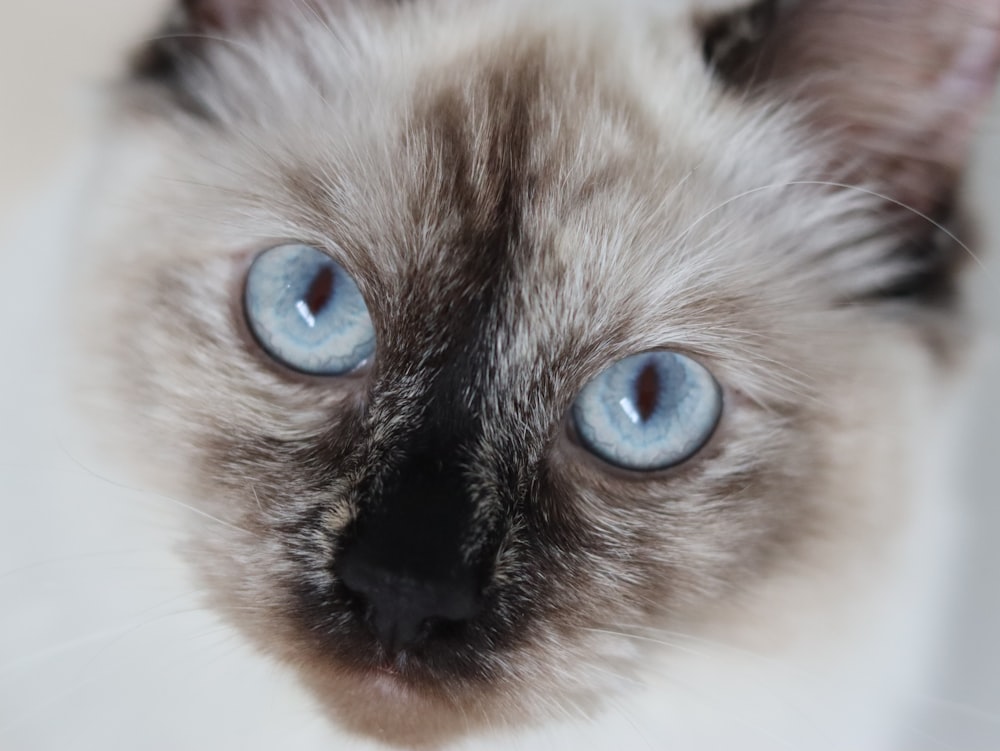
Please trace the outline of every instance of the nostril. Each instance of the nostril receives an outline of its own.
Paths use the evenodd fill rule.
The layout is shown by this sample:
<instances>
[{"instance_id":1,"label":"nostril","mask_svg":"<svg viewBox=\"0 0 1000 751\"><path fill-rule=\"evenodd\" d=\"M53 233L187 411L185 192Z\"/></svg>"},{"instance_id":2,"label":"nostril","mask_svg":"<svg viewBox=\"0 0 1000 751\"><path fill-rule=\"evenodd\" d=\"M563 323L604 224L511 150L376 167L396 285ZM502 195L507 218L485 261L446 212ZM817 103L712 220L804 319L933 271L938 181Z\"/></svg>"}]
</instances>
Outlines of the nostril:
<instances>
[{"instance_id":1,"label":"nostril","mask_svg":"<svg viewBox=\"0 0 1000 751\"><path fill-rule=\"evenodd\" d=\"M456 627L478 615L481 607L478 581L471 570L459 569L447 577L416 577L410 572L397 572L370 561L353 550L349 550L338 559L335 569L342 584L358 601L363 610L365 623L379 642L388 652L393 653L454 632Z\"/></svg>"}]
</instances>

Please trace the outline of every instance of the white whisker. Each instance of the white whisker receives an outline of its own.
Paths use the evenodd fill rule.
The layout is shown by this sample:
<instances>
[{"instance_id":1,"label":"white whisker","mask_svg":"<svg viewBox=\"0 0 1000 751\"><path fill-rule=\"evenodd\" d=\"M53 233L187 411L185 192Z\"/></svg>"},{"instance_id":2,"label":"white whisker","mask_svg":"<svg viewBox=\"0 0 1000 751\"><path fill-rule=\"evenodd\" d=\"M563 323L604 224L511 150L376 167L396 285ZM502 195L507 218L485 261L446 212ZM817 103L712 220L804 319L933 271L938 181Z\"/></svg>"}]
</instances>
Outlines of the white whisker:
<instances>
[{"instance_id":1,"label":"white whisker","mask_svg":"<svg viewBox=\"0 0 1000 751\"><path fill-rule=\"evenodd\" d=\"M140 493L143 498L148 497L166 501L191 513L237 532L253 537L254 533L247 529L226 521L192 505L175 498L159 493L135 487L109 478L88 467L75 456L57 439L61 450L88 475L109 485L121 489Z\"/></svg>"}]
</instances>

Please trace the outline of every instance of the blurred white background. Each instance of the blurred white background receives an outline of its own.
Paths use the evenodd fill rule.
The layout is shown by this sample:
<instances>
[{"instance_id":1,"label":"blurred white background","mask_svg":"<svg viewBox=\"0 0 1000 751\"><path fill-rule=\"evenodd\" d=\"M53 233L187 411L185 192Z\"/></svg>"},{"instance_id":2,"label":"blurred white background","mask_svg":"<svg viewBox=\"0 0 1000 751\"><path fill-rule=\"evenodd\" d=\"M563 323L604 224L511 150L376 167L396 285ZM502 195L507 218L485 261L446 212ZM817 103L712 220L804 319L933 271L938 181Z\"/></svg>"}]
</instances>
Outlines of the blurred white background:
<instances>
[{"instance_id":1,"label":"blurred white background","mask_svg":"<svg viewBox=\"0 0 1000 751\"><path fill-rule=\"evenodd\" d=\"M24 257L40 251L34 236L22 231L35 205L49 191L75 148L86 138L99 82L115 73L129 44L153 27L164 0L98 0L46 3L35 0L3 0L0 6L0 570L0 750L129 749L114 733L116 706L109 706L128 680L136 696L133 721L146 722L157 748L210 748L192 740L191 730L170 722L163 703L176 703L178 718L194 718L199 713L274 711L302 712L305 725L313 722L276 671L276 691L265 702L288 701L284 710L230 697L218 706L194 708L184 690L187 681L220 680L238 671L270 671L270 666L247 657L238 643L197 610L197 602L168 582L173 562L160 551L130 548L130 541L114 538L118 515L156 519L156 510L127 500L128 492L94 476L64 449L45 391L59 374L46 371L45 342L23 334L24 320L57 308L39 273L58 274L58 268L31 266ZM977 305L981 310L987 363L980 376L973 415L963 440L969 526L963 540L962 568L951 615L953 629L937 692L928 698L918 744L929 749L1000 749L1000 357L1000 124L1000 108L987 125L971 184L976 203L984 212L991 246L976 280ZM155 666L135 664L132 655L145 654L168 618L188 619L186 632L198 643L164 656ZM55 558L46 541L51 529L36 522L42 517L77 541ZM60 746L47 745L37 728L66 723ZM65 620L95 621L90 628L65 629ZM239 748L235 731L216 748ZM147 571L142 591L128 572ZM201 670L200 655L211 655L212 670ZM37 285L39 296L12 294ZM68 685L54 681L68 675L74 678ZM86 635L67 642L63 633Z\"/></svg>"}]
</instances>

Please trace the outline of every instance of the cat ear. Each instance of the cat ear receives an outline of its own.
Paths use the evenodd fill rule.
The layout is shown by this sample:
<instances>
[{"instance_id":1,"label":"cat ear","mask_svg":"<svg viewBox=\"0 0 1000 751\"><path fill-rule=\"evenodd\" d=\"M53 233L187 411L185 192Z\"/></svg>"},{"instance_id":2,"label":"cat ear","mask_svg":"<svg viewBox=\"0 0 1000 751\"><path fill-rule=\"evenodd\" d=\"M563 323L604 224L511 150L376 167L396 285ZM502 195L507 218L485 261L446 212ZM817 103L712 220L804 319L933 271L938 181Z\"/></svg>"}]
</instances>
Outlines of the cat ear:
<instances>
[{"instance_id":1,"label":"cat ear","mask_svg":"<svg viewBox=\"0 0 1000 751\"><path fill-rule=\"evenodd\" d=\"M269 7L279 5L278 0L177 0L159 30L136 53L131 60L130 73L133 81L157 86L174 105L195 114L203 114L196 98L188 88L188 78L192 72L206 57L207 49L212 45L224 43L252 27L262 19Z\"/></svg>"},{"instance_id":2,"label":"cat ear","mask_svg":"<svg viewBox=\"0 0 1000 751\"><path fill-rule=\"evenodd\" d=\"M995 92L1000 64L1000 0L767 0L751 8L716 20L706 28L706 56L723 79L734 85L804 103L812 125L837 140L840 163L832 173L847 179L875 182L894 199L925 213L933 213L949 200L982 119Z\"/></svg>"}]
</instances>

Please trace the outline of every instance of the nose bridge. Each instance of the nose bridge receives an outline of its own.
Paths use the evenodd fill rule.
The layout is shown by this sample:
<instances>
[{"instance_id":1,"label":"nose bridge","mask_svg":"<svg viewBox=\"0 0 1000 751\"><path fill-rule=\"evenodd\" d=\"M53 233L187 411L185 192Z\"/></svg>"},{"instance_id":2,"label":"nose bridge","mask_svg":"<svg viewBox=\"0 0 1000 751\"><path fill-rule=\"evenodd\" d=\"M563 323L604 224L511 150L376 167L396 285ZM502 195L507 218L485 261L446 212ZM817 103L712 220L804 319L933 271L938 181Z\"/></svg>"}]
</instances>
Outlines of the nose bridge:
<instances>
[{"instance_id":1,"label":"nose bridge","mask_svg":"<svg viewBox=\"0 0 1000 751\"><path fill-rule=\"evenodd\" d=\"M366 557L386 569L417 578L446 579L452 569L462 564L461 550L473 515L473 504L464 475L461 459L455 455L456 447L447 448L428 430L415 431L407 440L403 456L391 469L361 492L365 497L359 499L360 511L353 532L354 545L365 550Z\"/></svg>"}]
</instances>

